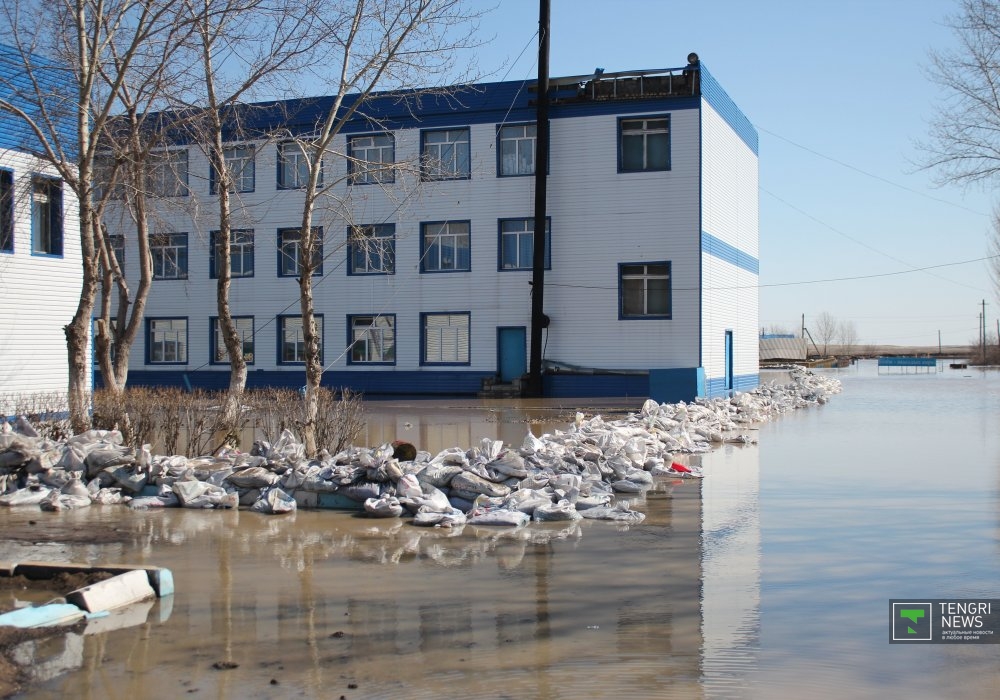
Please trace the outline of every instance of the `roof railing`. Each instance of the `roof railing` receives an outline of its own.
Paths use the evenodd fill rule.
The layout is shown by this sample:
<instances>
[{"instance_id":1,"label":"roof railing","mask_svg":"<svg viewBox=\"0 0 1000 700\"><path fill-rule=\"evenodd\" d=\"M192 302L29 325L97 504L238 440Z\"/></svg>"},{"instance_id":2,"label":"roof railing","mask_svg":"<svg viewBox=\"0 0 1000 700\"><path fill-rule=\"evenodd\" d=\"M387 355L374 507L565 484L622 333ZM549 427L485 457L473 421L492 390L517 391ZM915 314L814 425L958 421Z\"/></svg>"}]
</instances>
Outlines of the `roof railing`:
<instances>
[{"instance_id":1,"label":"roof railing","mask_svg":"<svg viewBox=\"0 0 1000 700\"><path fill-rule=\"evenodd\" d=\"M594 74L551 78L549 82L549 97L551 102L603 101L691 96L700 95L700 64L690 64L685 67L627 71L606 73L599 69ZM530 90L538 90L533 85Z\"/></svg>"}]
</instances>

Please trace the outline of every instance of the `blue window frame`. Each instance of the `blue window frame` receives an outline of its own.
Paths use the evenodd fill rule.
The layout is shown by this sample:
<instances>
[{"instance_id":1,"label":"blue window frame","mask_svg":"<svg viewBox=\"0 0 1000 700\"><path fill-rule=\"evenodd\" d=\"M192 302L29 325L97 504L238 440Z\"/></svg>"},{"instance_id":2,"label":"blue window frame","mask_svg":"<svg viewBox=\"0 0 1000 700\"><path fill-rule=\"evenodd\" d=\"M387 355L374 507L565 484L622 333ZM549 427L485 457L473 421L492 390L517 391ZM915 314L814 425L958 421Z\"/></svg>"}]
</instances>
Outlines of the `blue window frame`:
<instances>
[{"instance_id":1,"label":"blue window frame","mask_svg":"<svg viewBox=\"0 0 1000 700\"><path fill-rule=\"evenodd\" d=\"M421 313L421 365L470 365L470 334L471 316L470 312L434 312L430 313Z\"/></svg>"},{"instance_id":2,"label":"blue window frame","mask_svg":"<svg viewBox=\"0 0 1000 700\"><path fill-rule=\"evenodd\" d=\"M254 316L234 316L233 320L236 325L237 332L240 337L243 350L243 354L246 364L251 365L255 363L254 340ZM210 364L230 364L229 354L225 344L218 317L210 317Z\"/></svg>"},{"instance_id":3,"label":"blue window frame","mask_svg":"<svg viewBox=\"0 0 1000 700\"><path fill-rule=\"evenodd\" d=\"M497 130L497 140L498 176L503 177L533 175L535 171L537 134L536 123L527 124L507 124L500 126Z\"/></svg>"},{"instance_id":4,"label":"blue window frame","mask_svg":"<svg viewBox=\"0 0 1000 700\"><path fill-rule=\"evenodd\" d=\"M619 263L619 319L670 319L672 315L671 265L669 261Z\"/></svg>"},{"instance_id":5,"label":"blue window frame","mask_svg":"<svg viewBox=\"0 0 1000 700\"><path fill-rule=\"evenodd\" d=\"M146 180L148 192L157 197L184 197L189 195L189 167L187 150L172 150L150 153L147 160Z\"/></svg>"},{"instance_id":6,"label":"blue window frame","mask_svg":"<svg viewBox=\"0 0 1000 700\"><path fill-rule=\"evenodd\" d=\"M223 148L223 156L232 181L232 185L229 191L239 193L250 193L255 191L255 152L253 146L232 146ZM215 167L210 167L210 194L218 194L218 183L219 177Z\"/></svg>"},{"instance_id":7,"label":"blue window frame","mask_svg":"<svg viewBox=\"0 0 1000 700\"><path fill-rule=\"evenodd\" d=\"M188 233L159 233L150 236L150 249L153 267L153 280L179 279L188 279Z\"/></svg>"},{"instance_id":8,"label":"blue window frame","mask_svg":"<svg viewBox=\"0 0 1000 700\"><path fill-rule=\"evenodd\" d=\"M277 144L277 189L300 189L305 187L308 182L310 163L310 159L318 157L313 146L309 144L291 141ZM323 166L321 161L318 185L323 185Z\"/></svg>"},{"instance_id":9,"label":"blue window frame","mask_svg":"<svg viewBox=\"0 0 1000 700\"><path fill-rule=\"evenodd\" d=\"M188 320L185 316L176 318L146 318L146 364L158 364L183 365L188 363Z\"/></svg>"},{"instance_id":10,"label":"blue window frame","mask_svg":"<svg viewBox=\"0 0 1000 700\"><path fill-rule=\"evenodd\" d=\"M348 275L378 275L395 274L395 224L377 224L351 227L348 230Z\"/></svg>"},{"instance_id":11,"label":"blue window frame","mask_svg":"<svg viewBox=\"0 0 1000 700\"><path fill-rule=\"evenodd\" d=\"M118 265L123 274L125 270L125 238L124 234L108 234L108 241L112 252Z\"/></svg>"},{"instance_id":12,"label":"blue window frame","mask_svg":"<svg viewBox=\"0 0 1000 700\"><path fill-rule=\"evenodd\" d=\"M45 256L62 257L63 253L63 203L62 180L35 174L32 178L31 218L32 234L32 254Z\"/></svg>"},{"instance_id":13,"label":"blue window frame","mask_svg":"<svg viewBox=\"0 0 1000 700\"><path fill-rule=\"evenodd\" d=\"M384 315L348 315L347 320L347 340L350 350L348 354L348 364L383 365L394 365L396 360L396 340L395 336L396 318L394 314Z\"/></svg>"},{"instance_id":14,"label":"blue window frame","mask_svg":"<svg viewBox=\"0 0 1000 700\"><path fill-rule=\"evenodd\" d=\"M498 219L499 242L498 249L498 269L502 271L533 270L534 218L519 218L515 219ZM546 216L544 263L544 269L551 269L551 218Z\"/></svg>"},{"instance_id":15,"label":"blue window frame","mask_svg":"<svg viewBox=\"0 0 1000 700\"><path fill-rule=\"evenodd\" d=\"M469 179L471 175L470 144L470 128L458 128L422 131L421 136L421 176L423 180Z\"/></svg>"},{"instance_id":16,"label":"blue window frame","mask_svg":"<svg viewBox=\"0 0 1000 700\"><path fill-rule=\"evenodd\" d=\"M394 182L395 168L395 155L394 136L390 133L352 135L347 138L348 158L347 164L350 184L377 184Z\"/></svg>"},{"instance_id":17,"label":"blue window frame","mask_svg":"<svg viewBox=\"0 0 1000 700\"><path fill-rule=\"evenodd\" d=\"M619 141L618 139L619 172L641 172L670 170L670 116L665 114L623 118L619 118L618 123Z\"/></svg>"},{"instance_id":18,"label":"blue window frame","mask_svg":"<svg viewBox=\"0 0 1000 700\"><path fill-rule=\"evenodd\" d=\"M454 272L469 271L471 267L471 234L469 221L446 221L421 223L421 272Z\"/></svg>"},{"instance_id":19,"label":"blue window frame","mask_svg":"<svg viewBox=\"0 0 1000 700\"><path fill-rule=\"evenodd\" d=\"M278 334L277 363L281 365L294 364L305 364L305 346L302 316L291 316L279 315L278 320ZM320 362L322 363L325 348L323 314L314 314L320 346Z\"/></svg>"},{"instance_id":20,"label":"blue window frame","mask_svg":"<svg viewBox=\"0 0 1000 700\"><path fill-rule=\"evenodd\" d=\"M230 233L230 272L232 278L247 277L254 277L254 229L232 229ZM218 278L217 261L220 257L220 231L211 231L210 236L210 278Z\"/></svg>"},{"instance_id":21,"label":"blue window frame","mask_svg":"<svg viewBox=\"0 0 1000 700\"><path fill-rule=\"evenodd\" d=\"M301 275L302 252L300 243L301 239L299 228L285 228L277 230L278 258L278 277L297 277ZM324 256L323 251L323 227L312 227L315 242L313 259L314 263L313 276L322 276Z\"/></svg>"},{"instance_id":22,"label":"blue window frame","mask_svg":"<svg viewBox=\"0 0 1000 700\"><path fill-rule=\"evenodd\" d=\"M14 194L13 172L6 169L0 169L0 252L11 253L14 249L14 221L13 216Z\"/></svg>"}]
</instances>

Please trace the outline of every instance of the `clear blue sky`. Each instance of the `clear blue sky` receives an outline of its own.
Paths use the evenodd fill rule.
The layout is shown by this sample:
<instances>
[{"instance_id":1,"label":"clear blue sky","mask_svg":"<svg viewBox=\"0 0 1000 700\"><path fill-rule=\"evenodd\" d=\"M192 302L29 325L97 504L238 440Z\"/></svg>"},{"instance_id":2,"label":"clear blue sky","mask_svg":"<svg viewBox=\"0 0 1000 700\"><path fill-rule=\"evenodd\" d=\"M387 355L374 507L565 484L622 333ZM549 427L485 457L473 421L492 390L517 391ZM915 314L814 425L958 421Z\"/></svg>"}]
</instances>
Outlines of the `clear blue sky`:
<instances>
[{"instance_id":1,"label":"clear blue sky","mask_svg":"<svg viewBox=\"0 0 1000 700\"><path fill-rule=\"evenodd\" d=\"M551 76L585 74L599 66L608 71L682 66L688 53L694 50L760 132L760 325L795 329L825 310L839 319L854 321L861 343L937 345L939 330L944 344L963 344L976 339L980 302L985 299L988 326L995 332L1000 303L994 296L986 262L860 280L772 286L787 283L892 273L986 257L994 193L934 185L932 174L919 169L916 142L924 139L941 94L925 75L929 50L951 47L955 40L943 20L958 9L952 0L712 0L707 2L552 0ZM479 69L495 79L534 78L536 43L516 59L537 29L537 0L497 0L499 6L482 21L482 35L491 41L478 51Z\"/></svg>"}]
</instances>

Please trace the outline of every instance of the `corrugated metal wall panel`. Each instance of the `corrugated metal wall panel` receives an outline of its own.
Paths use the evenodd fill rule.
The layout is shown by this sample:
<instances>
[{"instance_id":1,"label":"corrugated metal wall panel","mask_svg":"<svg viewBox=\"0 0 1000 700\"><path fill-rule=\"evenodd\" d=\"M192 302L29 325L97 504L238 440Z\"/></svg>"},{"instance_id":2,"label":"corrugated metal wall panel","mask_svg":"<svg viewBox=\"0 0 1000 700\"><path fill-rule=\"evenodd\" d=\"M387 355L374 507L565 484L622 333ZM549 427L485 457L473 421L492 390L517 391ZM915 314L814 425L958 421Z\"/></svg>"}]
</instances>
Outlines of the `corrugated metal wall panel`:
<instances>
[{"instance_id":1,"label":"corrugated metal wall panel","mask_svg":"<svg viewBox=\"0 0 1000 700\"><path fill-rule=\"evenodd\" d=\"M757 335L759 314L758 276L755 272L759 247L757 156L741 136L734 131L729 122L717 113L709 103L703 101L702 114L703 153L702 158L702 225L704 232L721 243L717 250L707 245L702 258L703 301L702 322L703 363L710 392L716 390L717 381L725 377L725 332L733 331L733 364L734 386L737 378L757 375L759 364Z\"/></svg>"},{"instance_id":2,"label":"corrugated metal wall panel","mask_svg":"<svg viewBox=\"0 0 1000 700\"><path fill-rule=\"evenodd\" d=\"M32 255L31 180L33 174L56 175L51 169L28 155L0 148L0 167L14 172L14 229L13 252L0 252L0 355L0 413L14 408L4 405L3 395L58 394L65 395L67 388L67 348L63 328L71 319L78 303L82 277L78 209L72 191L63 186L63 253L61 257Z\"/></svg>"},{"instance_id":3,"label":"corrugated metal wall panel","mask_svg":"<svg viewBox=\"0 0 1000 700\"><path fill-rule=\"evenodd\" d=\"M471 125L472 175L468 180L421 183L414 167L421 138L416 130L395 132L396 159L402 170L391 187L337 185L313 223L324 227L324 278L316 280L316 310L325 315L325 362L333 371L440 371L420 368L420 312L470 312L470 371L496 372L496 326L530 325L530 271L497 271L498 219L533 216L533 177L496 177L495 124ZM698 115L693 109L671 113L672 170L661 173L617 173L617 119L614 115L553 119L549 203L552 233L552 268L546 275L546 312L551 319L545 358L583 366L612 368L695 367L698 359ZM276 229L299 224L301 192L276 190L275 145L267 144L257 157L255 191L238 196L242 210L234 225L255 230L255 276L232 281L231 300L234 315L254 315L257 337L254 370L275 370L276 315L299 314L297 281L277 276ZM208 279L208 239L217 217L209 191L205 156L192 149L189 158L191 196L159 204L157 230L188 231L191 248L188 280L157 281L146 312L150 316L189 317L189 369L196 370L209 361L209 316L214 316L215 280ZM659 261L673 263L673 320L618 321L618 262ZM469 220L472 241L471 272L420 274L420 222ZM346 365L347 314L396 314L396 367ZM388 276L347 275L346 221L358 224L396 223L396 272ZM325 176L330 183L347 175L342 159L328 158ZM144 365L144 338L139 339L132 354L132 370L153 369ZM134 277L135 248L126 252L126 270ZM344 149L343 138L333 149Z\"/></svg>"}]
</instances>

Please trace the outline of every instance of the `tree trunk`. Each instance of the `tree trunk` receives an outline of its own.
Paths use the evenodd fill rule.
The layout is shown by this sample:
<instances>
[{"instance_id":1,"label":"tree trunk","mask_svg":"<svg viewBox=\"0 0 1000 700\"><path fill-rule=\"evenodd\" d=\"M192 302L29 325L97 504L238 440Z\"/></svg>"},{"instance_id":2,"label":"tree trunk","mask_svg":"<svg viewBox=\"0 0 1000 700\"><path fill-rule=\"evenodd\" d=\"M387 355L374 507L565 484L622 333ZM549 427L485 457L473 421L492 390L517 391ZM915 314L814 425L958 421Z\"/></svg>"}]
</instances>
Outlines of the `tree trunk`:
<instances>
[{"instance_id":1,"label":"tree trunk","mask_svg":"<svg viewBox=\"0 0 1000 700\"><path fill-rule=\"evenodd\" d=\"M96 224L90 204L83 197L80 203L80 229L83 278L77 310L69 324L63 328L67 341L68 363L68 385L67 396L71 428L75 434L83 432L91 427L90 411L91 407L88 379L92 371L92 363L89 351L90 328L98 287L97 264L94 245Z\"/></svg>"},{"instance_id":2,"label":"tree trunk","mask_svg":"<svg viewBox=\"0 0 1000 700\"><path fill-rule=\"evenodd\" d=\"M316 432L318 414L319 394L323 371L320 339L316 329L312 279L312 275L315 268L317 243L312 224L315 202L314 195L322 168L322 155L311 152L310 181L303 206L303 216L300 238L301 275L298 281L300 288L300 306L302 315L303 337L305 348L305 374L306 378L304 402L303 439L307 456L314 456L318 451Z\"/></svg>"}]
</instances>

